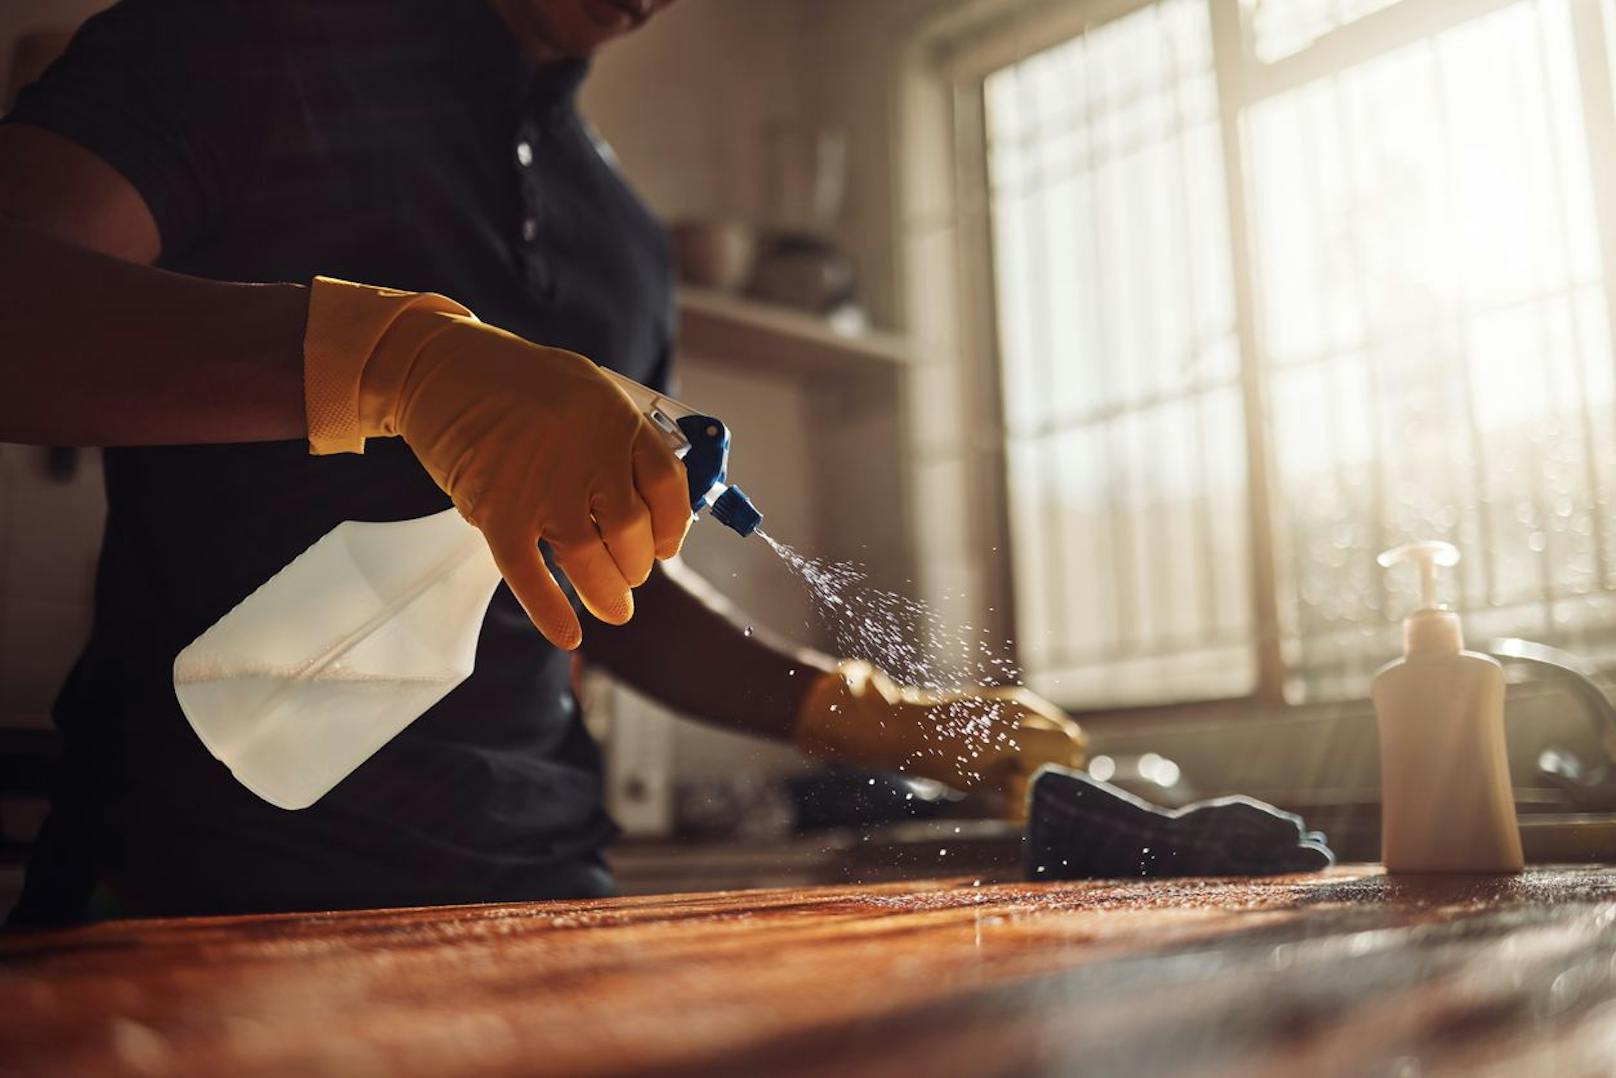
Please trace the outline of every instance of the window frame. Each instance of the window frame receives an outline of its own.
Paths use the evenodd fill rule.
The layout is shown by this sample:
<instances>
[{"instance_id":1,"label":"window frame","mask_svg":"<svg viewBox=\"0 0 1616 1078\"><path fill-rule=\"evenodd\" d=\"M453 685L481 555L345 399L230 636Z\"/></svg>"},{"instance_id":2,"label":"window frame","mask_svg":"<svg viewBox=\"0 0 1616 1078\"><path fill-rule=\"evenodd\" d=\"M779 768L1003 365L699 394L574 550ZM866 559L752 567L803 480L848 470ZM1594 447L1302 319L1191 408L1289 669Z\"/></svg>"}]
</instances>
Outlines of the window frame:
<instances>
[{"instance_id":1,"label":"window frame","mask_svg":"<svg viewBox=\"0 0 1616 1078\"><path fill-rule=\"evenodd\" d=\"M1204 715L1225 718L1290 709L1280 607L1280 579L1274 520L1276 477L1272 464L1266 378L1256 305L1258 270L1253 257L1243 123L1246 111L1268 99L1525 0L1402 0L1323 34L1295 52L1267 63L1257 59L1249 21L1240 0L1207 0L1222 150L1247 467L1254 675L1252 691L1244 696L1073 711L1096 716ZM1001 0L977 0L954 7L923 30L907 78L925 80L947 97L952 183L960 338L974 414L966 418L992 435L979 440L971 478L975 492L991 509L978 521L979 543L994 546L986 621L1014 642L1015 592L994 259L984 83L991 73L1146 6L1155 0L1046 0L1032 5ZM1576 47L1577 78L1588 156L1607 316L1616 332L1616 92L1608 51L1609 34L1616 32L1616 7L1611 0L1567 0ZM922 117L907 109L906 123L937 121L935 108ZM907 159L900 164L912 174L928 164Z\"/></svg>"}]
</instances>

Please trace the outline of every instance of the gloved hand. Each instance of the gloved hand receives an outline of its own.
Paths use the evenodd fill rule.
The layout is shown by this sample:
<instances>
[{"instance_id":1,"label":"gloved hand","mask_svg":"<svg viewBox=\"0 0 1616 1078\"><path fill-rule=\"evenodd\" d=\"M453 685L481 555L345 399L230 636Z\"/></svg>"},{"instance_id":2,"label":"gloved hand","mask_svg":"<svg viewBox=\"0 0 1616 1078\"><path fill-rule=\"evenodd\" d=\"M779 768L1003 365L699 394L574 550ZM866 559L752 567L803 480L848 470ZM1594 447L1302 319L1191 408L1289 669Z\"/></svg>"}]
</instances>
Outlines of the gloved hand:
<instances>
[{"instance_id":1,"label":"gloved hand","mask_svg":"<svg viewBox=\"0 0 1616 1078\"><path fill-rule=\"evenodd\" d=\"M1076 769L1083 764L1086 739L1077 725L1051 704L1024 688L996 688L956 692L935 691L899 686L866 661L847 661L817 679L805 697L793 730L796 747L812 756L873 769L900 771L932 779L963 791L988 788L1006 791L1012 816L1023 816L1027 780L1046 762Z\"/></svg>"},{"instance_id":2,"label":"gloved hand","mask_svg":"<svg viewBox=\"0 0 1616 1078\"><path fill-rule=\"evenodd\" d=\"M366 437L400 435L466 519L482 531L500 571L538 629L559 648L574 649L582 638L578 618L536 548L544 538L587 608L602 621L621 625L633 615L632 588L646 581L655 559L676 555L692 517L683 468L657 432L595 364L578 354L533 344L480 322L465 308L439 295L402 292L316 277L311 288L305 344L305 391L311 453L362 452Z\"/></svg>"}]
</instances>

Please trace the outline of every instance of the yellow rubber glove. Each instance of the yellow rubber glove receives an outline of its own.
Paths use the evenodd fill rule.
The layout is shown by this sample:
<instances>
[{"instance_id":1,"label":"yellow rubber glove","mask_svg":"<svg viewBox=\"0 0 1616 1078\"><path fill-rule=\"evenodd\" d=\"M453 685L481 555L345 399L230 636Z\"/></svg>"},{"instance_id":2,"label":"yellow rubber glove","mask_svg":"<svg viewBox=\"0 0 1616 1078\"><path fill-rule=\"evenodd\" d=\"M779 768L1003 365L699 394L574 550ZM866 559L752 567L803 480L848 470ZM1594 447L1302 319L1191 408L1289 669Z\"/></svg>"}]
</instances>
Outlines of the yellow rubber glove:
<instances>
[{"instance_id":1,"label":"yellow rubber glove","mask_svg":"<svg viewBox=\"0 0 1616 1078\"><path fill-rule=\"evenodd\" d=\"M897 685L868 662L847 661L817 679L806 696L793 730L796 747L812 756L872 769L900 771L939 781L958 790L997 789L1007 792L1011 815L1022 815L1027 781L1045 763L1075 768L1083 765L1086 739L1077 724L1048 702L1024 688L997 688L955 692L932 691Z\"/></svg>"},{"instance_id":2,"label":"yellow rubber glove","mask_svg":"<svg viewBox=\"0 0 1616 1078\"><path fill-rule=\"evenodd\" d=\"M646 581L655 559L677 554L692 517L683 468L666 444L618 387L590 360L570 352L536 345L478 321L467 309L439 295L383 289L321 277L312 283L305 341L305 391L311 453L363 452L366 437L400 435L467 520L482 530L501 573L539 630L556 646L570 650L582 642L579 620L536 548L544 538L587 608L602 621L621 625L633 615L632 588Z\"/></svg>"}]
</instances>

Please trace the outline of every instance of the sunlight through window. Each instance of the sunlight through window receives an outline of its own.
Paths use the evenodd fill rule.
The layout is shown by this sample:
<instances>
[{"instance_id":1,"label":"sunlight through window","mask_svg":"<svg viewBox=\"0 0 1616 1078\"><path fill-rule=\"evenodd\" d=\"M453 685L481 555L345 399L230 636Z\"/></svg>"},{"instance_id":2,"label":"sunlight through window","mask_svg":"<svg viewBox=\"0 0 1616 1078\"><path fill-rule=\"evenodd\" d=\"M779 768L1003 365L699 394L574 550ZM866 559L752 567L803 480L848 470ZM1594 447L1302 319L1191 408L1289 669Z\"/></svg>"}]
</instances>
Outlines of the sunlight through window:
<instances>
[{"instance_id":1,"label":"sunlight through window","mask_svg":"<svg viewBox=\"0 0 1616 1078\"><path fill-rule=\"evenodd\" d=\"M1373 563L1378 550L1415 538L1448 539L1465 553L1446 598L1461 609L1472 642L1513 634L1568 647L1596 660L1616 658L1616 525L1603 510L1616 502L1616 369L1581 79L1569 0L1456 1L1444 23L1383 42L1359 32L1350 47L1307 52L1318 39L1392 6L1391 0L1240 0L1250 54L1215 64L1208 0L1158 0L989 75L984 86L1019 640L1032 682L1073 702L1111 704L1238 695L1252 690L1257 637L1282 640L1291 700L1362 695L1375 668L1396 653L1409 593ZM1249 526L1243 382L1235 299L1247 296L1255 313L1253 362L1265 391L1274 534L1257 537ZM1234 279L1217 71L1238 117L1251 279ZM1271 542L1279 578L1278 624L1256 625L1251 550ZM1256 79L1279 56L1304 64L1279 82Z\"/></svg>"},{"instance_id":2,"label":"sunlight through window","mask_svg":"<svg viewBox=\"0 0 1616 1078\"><path fill-rule=\"evenodd\" d=\"M1034 683L1071 699L1126 701L1144 696L1237 694L1251 688L1252 662L1242 417L1217 103L1206 8L1202 0L1163 0L989 77L986 86L993 215L1022 665Z\"/></svg>"}]
</instances>

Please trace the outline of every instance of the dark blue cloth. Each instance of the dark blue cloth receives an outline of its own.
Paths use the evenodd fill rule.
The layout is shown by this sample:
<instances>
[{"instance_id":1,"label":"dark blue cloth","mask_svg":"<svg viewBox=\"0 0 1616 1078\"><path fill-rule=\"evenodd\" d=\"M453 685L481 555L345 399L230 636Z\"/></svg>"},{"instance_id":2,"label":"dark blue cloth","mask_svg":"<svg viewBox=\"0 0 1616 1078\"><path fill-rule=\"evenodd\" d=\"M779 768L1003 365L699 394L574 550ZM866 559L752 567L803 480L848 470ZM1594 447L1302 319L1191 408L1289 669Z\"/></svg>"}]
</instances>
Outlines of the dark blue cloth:
<instances>
[{"instance_id":1,"label":"dark blue cloth","mask_svg":"<svg viewBox=\"0 0 1616 1078\"><path fill-rule=\"evenodd\" d=\"M319 274L453 296L486 320L540 343L572 349L655 387L667 381L672 327L672 278L666 239L573 108L584 64L529 65L486 0L127 0L86 23L63 58L21 96L9 120L44 127L88 148L124 175L141 193L162 232L162 267L219 280L305 282ZM170 675L176 652L339 521L413 519L449 503L399 440L380 439L360 455L312 458L301 442L112 449L105 454L109 515L96 589L94 633L55 708L65 745L62 777L16 919L59 920L84 916L94 887L124 911L163 914L413 904L599 893L608 886L597 852L616 832L602 807L600 755L581 723L570 685L570 660L540 638L506 589L498 591L483 628L474 675L312 808L291 814L258 801L201 747L175 702Z\"/></svg>"},{"instance_id":2,"label":"dark blue cloth","mask_svg":"<svg viewBox=\"0 0 1616 1078\"><path fill-rule=\"evenodd\" d=\"M1322 833L1307 831L1302 818L1245 796L1222 797L1169 811L1083 773L1050 766L1036 774L1029 795L1029 825L1024 859L1029 879L1064 879L1260 875L1317 871L1335 863Z\"/></svg>"}]
</instances>

